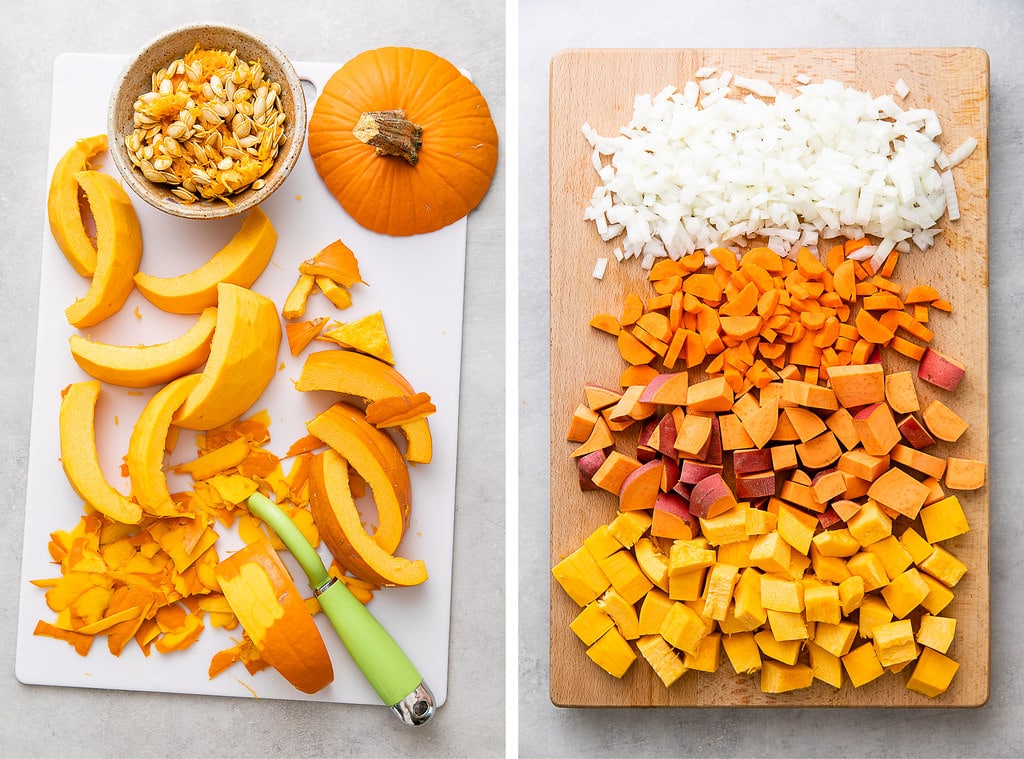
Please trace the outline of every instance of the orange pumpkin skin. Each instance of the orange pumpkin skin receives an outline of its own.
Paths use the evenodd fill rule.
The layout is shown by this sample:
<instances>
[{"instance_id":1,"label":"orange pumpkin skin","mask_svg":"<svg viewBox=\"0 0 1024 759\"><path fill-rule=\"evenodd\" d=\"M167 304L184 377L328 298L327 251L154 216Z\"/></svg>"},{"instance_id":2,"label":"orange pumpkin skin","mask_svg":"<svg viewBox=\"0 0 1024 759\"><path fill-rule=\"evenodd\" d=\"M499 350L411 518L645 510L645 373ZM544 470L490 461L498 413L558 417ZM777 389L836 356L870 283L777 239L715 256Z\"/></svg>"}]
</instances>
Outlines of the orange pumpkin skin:
<instances>
[{"instance_id":1,"label":"orange pumpkin skin","mask_svg":"<svg viewBox=\"0 0 1024 759\"><path fill-rule=\"evenodd\" d=\"M219 563L215 571L225 597L263 659L276 669L285 679L302 692L315 693L333 682L334 675L330 657L320 632L288 571L268 539L262 539L241 549Z\"/></svg>"},{"instance_id":2,"label":"orange pumpkin skin","mask_svg":"<svg viewBox=\"0 0 1024 759\"><path fill-rule=\"evenodd\" d=\"M498 135L485 100L478 88L450 62L426 50L389 47L364 52L349 61L331 77L317 100L309 126L308 145L318 172L341 205L360 225L377 232L401 237L434 231L465 217L484 198L497 165ZM400 157L380 155L352 133L363 113L403 109L410 121L422 127L422 143L415 166Z\"/></svg>"}]
</instances>

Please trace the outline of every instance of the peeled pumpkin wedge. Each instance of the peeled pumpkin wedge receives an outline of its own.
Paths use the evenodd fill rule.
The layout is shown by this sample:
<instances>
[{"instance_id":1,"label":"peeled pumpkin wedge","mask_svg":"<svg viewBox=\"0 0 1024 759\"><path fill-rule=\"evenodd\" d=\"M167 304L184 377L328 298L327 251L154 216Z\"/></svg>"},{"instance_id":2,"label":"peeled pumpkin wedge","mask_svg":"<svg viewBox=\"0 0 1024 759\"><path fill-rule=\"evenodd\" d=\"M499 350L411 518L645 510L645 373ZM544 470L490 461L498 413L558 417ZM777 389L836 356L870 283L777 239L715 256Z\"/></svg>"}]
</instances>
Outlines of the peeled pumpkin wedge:
<instances>
[{"instance_id":1,"label":"peeled pumpkin wedge","mask_svg":"<svg viewBox=\"0 0 1024 759\"><path fill-rule=\"evenodd\" d=\"M88 291L65 310L66 316L72 326L83 328L97 324L118 311L131 293L142 255L142 238L141 229L132 202L117 180L111 176L97 171L84 171L74 174L75 179L86 195L95 221L97 234L96 251L97 256L95 269Z\"/></svg>"},{"instance_id":2,"label":"peeled pumpkin wedge","mask_svg":"<svg viewBox=\"0 0 1024 759\"><path fill-rule=\"evenodd\" d=\"M167 437L174 414L199 384L202 378L200 374L189 374L172 381L162 388L148 401L135 424L129 442L126 462L132 489L132 495L146 513L156 516L178 516L179 512L169 492L163 466Z\"/></svg>"},{"instance_id":3,"label":"peeled pumpkin wedge","mask_svg":"<svg viewBox=\"0 0 1024 759\"><path fill-rule=\"evenodd\" d=\"M174 425L195 430L209 430L233 420L246 411L261 395L274 376L282 332L275 304L268 298L244 287L222 282L218 287L216 325L207 362L197 387L174 417Z\"/></svg>"},{"instance_id":4,"label":"peeled pumpkin wedge","mask_svg":"<svg viewBox=\"0 0 1024 759\"><path fill-rule=\"evenodd\" d=\"M190 272L174 277L157 277L141 272L135 275L135 284L144 297L162 310L173 313L198 313L218 303L218 284L228 283L247 288L261 275L270 260L277 241L276 231L265 213L257 207L252 209L246 216L241 227L227 244L202 265Z\"/></svg>"},{"instance_id":5,"label":"peeled pumpkin wedge","mask_svg":"<svg viewBox=\"0 0 1024 759\"><path fill-rule=\"evenodd\" d=\"M90 168L90 160L107 149L108 142L105 134L80 139L64 154L55 167L50 183L47 202L48 220L51 232L58 246L76 272L85 277L93 277L97 262L97 251L84 226L79 200L79 184L74 175Z\"/></svg>"},{"instance_id":6,"label":"peeled pumpkin wedge","mask_svg":"<svg viewBox=\"0 0 1024 759\"><path fill-rule=\"evenodd\" d=\"M295 387L301 391L326 390L359 397L368 402L373 402L392 397L411 395L415 392L407 379L391 366L376 358L351 351L332 349L308 354ZM405 459L411 463L429 463L432 457L432 439L428 421L424 418L402 423L399 427L407 441Z\"/></svg>"},{"instance_id":7,"label":"peeled pumpkin wedge","mask_svg":"<svg viewBox=\"0 0 1024 759\"><path fill-rule=\"evenodd\" d=\"M203 311L196 323L180 336L167 342L145 346L122 346L91 341L79 335L72 335L69 340L72 357L85 372L97 379L117 386L140 388L163 384L192 371L201 365L208 357L217 319L217 307L209 307Z\"/></svg>"},{"instance_id":8,"label":"peeled pumpkin wedge","mask_svg":"<svg viewBox=\"0 0 1024 759\"><path fill-rule=\"evenodd\" d=\"M333 667L325 644L317 626L289 572L269 541L264 538L246 546L220 562L215 571L222 593L262 658L278 671L292 686L305 693L316 693L334 680Z\"/></svg>"},{"instance_id":9,"label":"peeled pumpkin wedge","mask_svg":"<svg viewBox=\"0 0 1024 759\"><path fill-rule=\"evenodd\" d=\"M393 555L393 551L384 550L362 527L359 514L349 487L348 462L335 450L329 449L314 457L310 475L310 508L322 538L338 561L357 578L383 586L411 586L421 584L429 578L424 562L420 560L413 561Z\"/></svg>"},{"instance_id":10,"label":"peeled pumpkin wedge","mask_svg":"<svg viewBox=\"0 0 1024 759\"><path fill-rule=\"evenodd\" d=\"M105 478L100 465L95 432L95 410L101 389L100 383L94 380L70 384L63 396L59 417L61 463L70 484L77 494L92 508L114 520L127 524L138 524L142 518L142 511L139 505L117 491Z\"/></svg>"},{"instance_id":11,"label":"peeled pumpkin wedge","mask_svg":"<svg viewBox=\"0 0 1024 759\"><path fill-rule=\"evenodd\" d=\"M399 544L409 521L411 506L411 487L405 462L389 436L366 422L363 412L345 403L336 403L306 424L307 430L346 459L371 488L378 513L379 524L372 538L383 551L392 554Z\"/></svg>"}]
</instances>

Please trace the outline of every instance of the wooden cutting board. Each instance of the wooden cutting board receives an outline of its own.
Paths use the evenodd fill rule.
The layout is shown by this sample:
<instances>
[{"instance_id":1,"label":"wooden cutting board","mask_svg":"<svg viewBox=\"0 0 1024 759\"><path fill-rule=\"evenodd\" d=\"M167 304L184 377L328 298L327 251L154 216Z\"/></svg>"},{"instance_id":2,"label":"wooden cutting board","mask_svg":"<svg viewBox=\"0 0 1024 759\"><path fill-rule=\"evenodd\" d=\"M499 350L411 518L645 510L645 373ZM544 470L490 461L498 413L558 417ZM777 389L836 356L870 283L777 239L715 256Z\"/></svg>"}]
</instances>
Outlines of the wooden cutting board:
<instances>
[{"instance_id":1,"label":"wooden cutting board","mask_svg":"<svg viewBox=\"0 0 1024 759\"><path fill-rule=\"evenodd\" d=\"M969 371L955 394L918 385L922 406L936 396L943 399L972 425L955 447L955 455L988 460L988 56L980 49L702 50L567 50L552 59L550 84L551 324L551 565L581 545L586 535L615 516L617 500L605 491L581 493L566 431L573 408L584 400L581 386L588 381L616 388L623 363L611 338L587 325L595 312L619 313L625 292L632 291L645 297L651 292L636 261L617 264L611 254L618 241L603 242L582 213L598 180L581 126L586 121L602 135L613 135L630 120L636 94L655 94L669 84L681 88L704 65L767 81L795 93L796 75L805 74L814 82L829 78L874 94L891 93L899 77L911 88L904 106L935 109L945 130L939 141L948 154L971 135L980 142L972 157L954 169L962 218L957 222L941 221L943 231L931 250L903 255L896 272L899 282L933 284L954 306L953 313L933 318L934 347L965 362ZM956 639L948 654L962 664L948 692L931 701L905 688L911 667L854 690L848 683L838 690L818 682L808 689L777 696L760 694L757 677L735 675L725 656L717 673L690 672L667 690L641 657L619 681L589 661L583 645L567 626L580 610L552 578L551 585L550 699L558 706L969 706L984 705L989 693L989 489L977 491L959 494L972 527L968 534L943 544L970 567L955 589L956 599L943 613L957 618ZM592 277L597 258L611 258L603 282ZM909 368L887 355L886 371Z\"/></svg>"}]
</instances>

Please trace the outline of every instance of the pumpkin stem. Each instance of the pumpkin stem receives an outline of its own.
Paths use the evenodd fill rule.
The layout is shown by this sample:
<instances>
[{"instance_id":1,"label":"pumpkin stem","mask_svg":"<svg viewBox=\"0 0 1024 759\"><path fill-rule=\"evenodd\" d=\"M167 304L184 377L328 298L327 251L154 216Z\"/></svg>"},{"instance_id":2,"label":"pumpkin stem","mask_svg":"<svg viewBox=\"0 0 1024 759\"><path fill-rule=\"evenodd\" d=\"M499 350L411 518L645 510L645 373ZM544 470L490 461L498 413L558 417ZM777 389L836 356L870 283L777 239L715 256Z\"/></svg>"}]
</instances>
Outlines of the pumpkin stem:
<instances>
[{"instance_id":1,"label":"pumpkin stem","mask_svg":"<svg viewBox=\"0 0 1024 759\"><path fill-rule=\"evenodd\" d=\"M353 130L354 137L375 148L379 156L401 156L411 165L416 165L418 161L418 151L422 146L422 127L408 120L404 109L364 112Z\"/></svg>"}]
</instances>

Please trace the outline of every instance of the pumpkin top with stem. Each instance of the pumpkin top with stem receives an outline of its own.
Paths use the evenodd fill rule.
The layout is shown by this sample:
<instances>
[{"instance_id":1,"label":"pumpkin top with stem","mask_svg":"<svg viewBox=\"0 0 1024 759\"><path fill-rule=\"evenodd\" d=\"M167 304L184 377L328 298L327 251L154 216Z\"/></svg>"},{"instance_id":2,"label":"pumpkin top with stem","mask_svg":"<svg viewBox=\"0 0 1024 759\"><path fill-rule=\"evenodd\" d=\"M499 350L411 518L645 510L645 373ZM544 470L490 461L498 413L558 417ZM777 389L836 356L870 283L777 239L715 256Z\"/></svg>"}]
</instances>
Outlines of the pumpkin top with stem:
<instances>
[{"instance_id":1,"label":"pumpkin top with stem","mask_svg":"<svg viewBox=\"0 0 1024 759\"><path fill-rule=\"evenodd\" d=\"M498 136L486 102L477 87L450 62L431 52L408 48L391 47L365 51L348 62L331 77L318 98L309 127L308 143L317 171L344 209L361 225L373 231L398 236L433 232L464 217L481 202L489 187L497 164Z\"/></svg>"}]
</instances>

